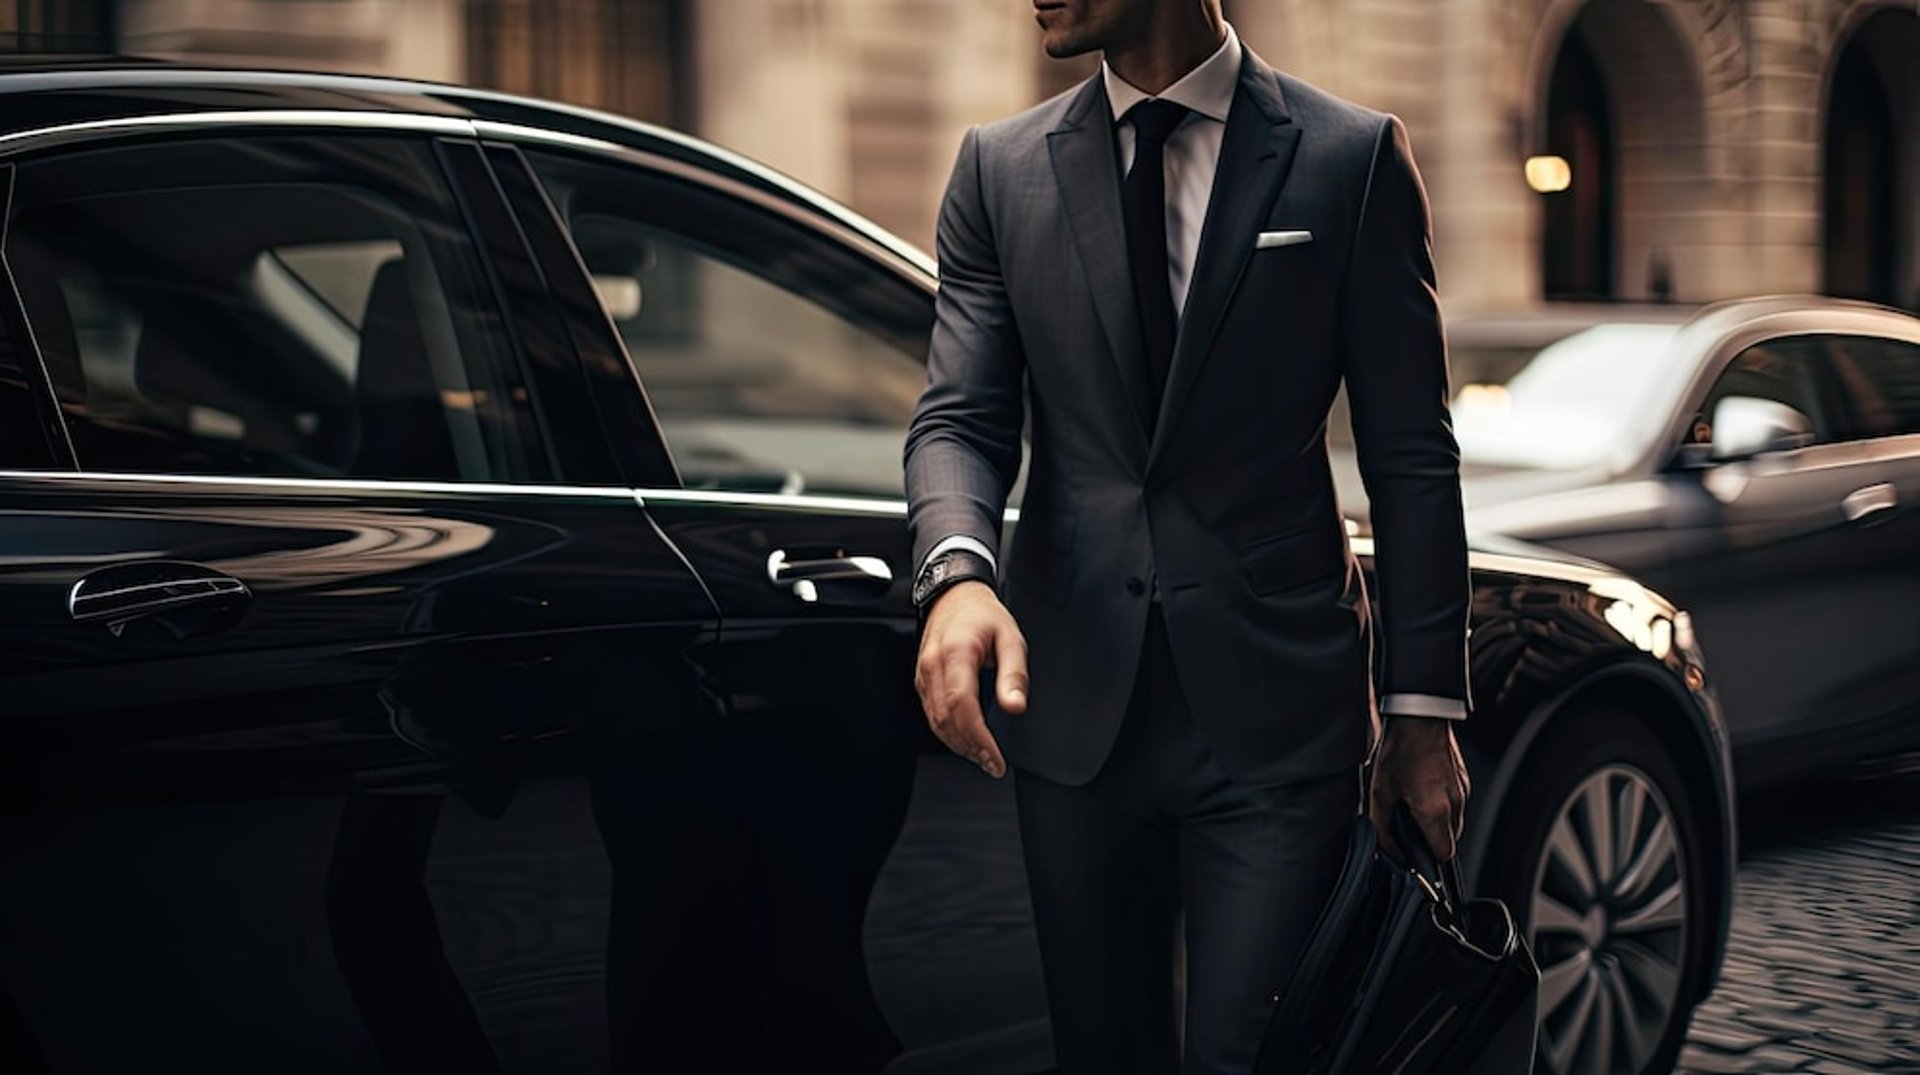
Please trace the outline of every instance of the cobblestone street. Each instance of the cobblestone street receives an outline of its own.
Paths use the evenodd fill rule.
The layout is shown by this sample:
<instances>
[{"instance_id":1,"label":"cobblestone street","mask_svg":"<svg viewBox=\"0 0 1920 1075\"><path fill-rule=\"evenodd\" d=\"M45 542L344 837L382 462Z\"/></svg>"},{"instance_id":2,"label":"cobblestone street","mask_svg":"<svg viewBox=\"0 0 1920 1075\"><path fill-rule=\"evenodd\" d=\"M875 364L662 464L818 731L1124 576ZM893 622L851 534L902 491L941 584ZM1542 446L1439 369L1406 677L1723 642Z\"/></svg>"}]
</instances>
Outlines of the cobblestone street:
<instances>
[{"instance_id":1,"label":"cobblestone street","mask_svg":"<svg viewBox=\"0 0 1920 1075\"><path fill-rule=\"evenodd\" d=\"M1697 1012L1681 1070L1702 1075L1761 1073L1920 1072L1920 774L1857 783L1786 789L1742 805L1743 852L1728 961L1718 992Z\"/></svg>"}]
</instances>

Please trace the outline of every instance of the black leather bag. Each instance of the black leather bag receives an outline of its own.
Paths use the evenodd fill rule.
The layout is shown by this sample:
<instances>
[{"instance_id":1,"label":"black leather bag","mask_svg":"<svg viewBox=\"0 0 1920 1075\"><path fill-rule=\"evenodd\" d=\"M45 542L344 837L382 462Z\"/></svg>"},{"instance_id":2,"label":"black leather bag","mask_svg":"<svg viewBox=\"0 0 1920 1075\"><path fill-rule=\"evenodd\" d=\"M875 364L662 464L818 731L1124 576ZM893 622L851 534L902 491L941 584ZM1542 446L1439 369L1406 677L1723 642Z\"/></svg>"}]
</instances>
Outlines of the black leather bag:
<instances>
[{"instance_id":1,"label":"black leather bag","mask_svg":"<svg viewBox=\"0 0 1920 1075\"><path fill-rule=\"evenodd\" d=\"M1405 811L1397 819L1396 840L1414 862L1399 863L1381 847L1374 825L1366 817L1356 818L1342 875L1286 988L1277 999L1255 1069L1258 1075L1356 1075L1378 1072L1400 1075L1527 1075L1532 1069L1536 1031L1539 972L1507 906L1495 899L1464 899L1455 867L1437 865Z\"/></svg>"}]
</instances>

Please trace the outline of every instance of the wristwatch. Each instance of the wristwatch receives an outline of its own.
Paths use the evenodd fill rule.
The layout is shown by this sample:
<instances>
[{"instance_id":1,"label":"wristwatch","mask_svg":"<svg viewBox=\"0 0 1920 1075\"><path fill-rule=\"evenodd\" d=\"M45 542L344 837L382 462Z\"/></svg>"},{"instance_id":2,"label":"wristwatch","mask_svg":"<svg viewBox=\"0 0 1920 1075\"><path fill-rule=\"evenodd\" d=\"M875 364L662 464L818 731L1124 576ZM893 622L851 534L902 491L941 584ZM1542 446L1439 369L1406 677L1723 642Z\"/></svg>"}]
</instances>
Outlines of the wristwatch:
<instances>
[{"instance_id":1,"label":"wristwatch","mask_svg":"<svg viewBox=\"0 0 1920 1075\"><path fill-rule=\"evenodd\" d=\"M990 587L996 584L995 572L990 561L974 552L962 549L950 549L930 558L922 568L912 588L911 598L922 618L936 596L955 585L970 580L984 582Z\"/></svg>"}]
</instances>

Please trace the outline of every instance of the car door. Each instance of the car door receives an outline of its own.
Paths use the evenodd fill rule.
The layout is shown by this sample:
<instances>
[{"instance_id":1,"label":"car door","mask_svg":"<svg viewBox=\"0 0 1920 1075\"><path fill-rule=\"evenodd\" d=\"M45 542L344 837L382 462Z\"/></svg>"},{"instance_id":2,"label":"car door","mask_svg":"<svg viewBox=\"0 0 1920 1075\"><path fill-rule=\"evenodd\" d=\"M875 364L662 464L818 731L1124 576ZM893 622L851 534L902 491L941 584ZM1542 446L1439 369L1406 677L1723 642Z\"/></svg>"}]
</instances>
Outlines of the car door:
<instances>
[{"instance_id":1,"label":"car door","mask_svg":"<svg viewBox=\"0 0 1920 1075\"><path fill-rule=\"evenodd\" d=\"M1675 498L1670 557L1644 570L1649 582L1688 609L1712 658L1744 781L1760 782L1855 753L1862 724L1881 709L1874 698L1916 651L1911 611L1917 572L1910 554L1914 523L1897 495L1907 466L1862 431L1843 369L1855 360L1860 343L1853 337L1804 334L1771 338L1745 347L1729 361L1697 404L1692 440L1711 443L1716 422L1729 420L1722 401L1731 398L1779 408L1804 430L1797 443L1778 445L1748 457L1713 460L1670 475Z\"/></svg>"},{"instance_id":2,"label":"car door","mask_svg":"<svg viewBox=\"0 0 1920 1075\"><path fill-rule=\"evenodd\" d=\"M721 641L701 662L727 700L751 826L757 1020L764 1061L803 1055L830 1069L1033 1071L1051 1066L1050 1042L1010 788L948 754L927 731L910 683L916 642L900 462L906 424L925 378L924 351L931 320L930 281L862 240L764 194L613 147L582 144L525 146L540 189L521 194L524 213L563 220L589 284L639 374L678 468L678 483L640 491L648 512L696 567L722 611Z\"/></svg>"},{"instance_id":3,"label":"car door","mask_svg":"<svg viewBox=\"0 0 1920 1075\"><path fill-rule=\"evenodd\" d=\"M1920 619L1912 611L1920 606L1920 566L1913 554L1920 546L1920 327L1905 319L1883 336L1855 335L1825 337L1824 344L1848 403L1848 436L1859 445L1858 479L1843 499L1843 512L1860 532L1860 562L1871 575L1860 583L1865 596L1848 626L1859 635L1853 660L1829 701L1829 722L1815 732L1847 745L1848 753L1861 758L1892 757L1920 749ZM1849 573L1858 569L1851 562L1838 568ZM1891 334L1904 328L1905 338Z\"/></svg>"},{"instance_id":4,"label":"car door","mask_svg":"<svg viewBox=\"0 0 1920 1075\"><path fill-rule=\"evenodd\" d=\"M639 512L599 425L559 316L463 122L359 114L336 129L321 118L154 118L14 145L4 237L10 353L44 396L59 454L15 461L0 476L0 804L0 983L16 1012L17 1050L54 1071L140 1070L162 1055L211 1071L604 1071L609 1045L607 962L621 899L728 906L744 890L703 856L660 861L678 870L622 891L609 835L670 828L626 790L653 770L698 771L700 760L672 753L715 712L687 655L716 623L711 601L684 562ZM648 955L649 965L677 973L688 961Z\"/></svg>"}]
</instances>

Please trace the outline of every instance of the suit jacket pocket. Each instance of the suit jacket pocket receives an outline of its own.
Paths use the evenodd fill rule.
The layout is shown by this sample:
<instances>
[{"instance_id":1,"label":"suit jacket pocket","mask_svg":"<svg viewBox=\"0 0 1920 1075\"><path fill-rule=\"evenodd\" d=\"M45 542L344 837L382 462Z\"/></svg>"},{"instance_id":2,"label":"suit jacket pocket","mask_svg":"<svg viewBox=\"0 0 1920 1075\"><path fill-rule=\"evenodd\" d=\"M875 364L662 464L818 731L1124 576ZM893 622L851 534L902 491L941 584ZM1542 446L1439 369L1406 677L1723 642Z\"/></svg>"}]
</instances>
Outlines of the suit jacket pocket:
<instances>
[{"instance_id":1,"label":"suit jacket pocket","mask_svg":"<svg viewBox=\"0 0 1920 1075\"><path fill-rule=\"evenodd\" d=\"M1266 597L1309 592L1317 585L1344 578L1345 563L1339 532L1326 524L1317 523L1256 541L1240 548L1237 553L1243 575L1253 593Z\"/></svg>"}]
</instances>

